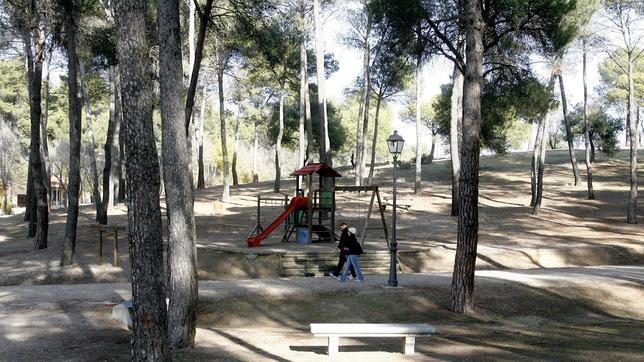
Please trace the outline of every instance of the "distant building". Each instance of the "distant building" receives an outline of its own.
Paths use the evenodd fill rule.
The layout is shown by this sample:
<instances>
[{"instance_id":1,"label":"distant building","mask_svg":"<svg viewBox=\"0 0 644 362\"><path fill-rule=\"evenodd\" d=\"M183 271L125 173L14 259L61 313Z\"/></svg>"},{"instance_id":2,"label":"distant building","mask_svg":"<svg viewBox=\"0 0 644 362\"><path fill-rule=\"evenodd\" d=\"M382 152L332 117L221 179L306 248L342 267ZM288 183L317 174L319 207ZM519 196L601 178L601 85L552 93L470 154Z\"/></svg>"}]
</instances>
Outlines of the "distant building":
<instances>
[{"instance_id":1,"label":"distant building","mask_svg":"<svg viewBox=\"0 0 644 362\"><path fill-rule=\"evenodd\" d=\"M66 194L64 186L60 183L58 179L52 176L50 180L51 185L50 196L51 209L66 208L66 197L65 199Z\"/></svg>"},{"instance_id":2,"label":"distant building","mask_svg":"<svg viewBox=\"0 0 644 362\"><path fill-rule=\"evenodd\" d=\"M50 180L51 187L49 197L50 204L52 209L59 209L67 207L67 197L65 185L60 182L57 178L52 176ZM27 198L24 185L22 187L12 188L11 190L13 207L23 208L27 206ZM91 192L86 192L81 190L79 197L79 201L80 205L93 203ZM5 191L4 187L0 184L0 208L3 206Z\"/></svg>"}]
</instances>

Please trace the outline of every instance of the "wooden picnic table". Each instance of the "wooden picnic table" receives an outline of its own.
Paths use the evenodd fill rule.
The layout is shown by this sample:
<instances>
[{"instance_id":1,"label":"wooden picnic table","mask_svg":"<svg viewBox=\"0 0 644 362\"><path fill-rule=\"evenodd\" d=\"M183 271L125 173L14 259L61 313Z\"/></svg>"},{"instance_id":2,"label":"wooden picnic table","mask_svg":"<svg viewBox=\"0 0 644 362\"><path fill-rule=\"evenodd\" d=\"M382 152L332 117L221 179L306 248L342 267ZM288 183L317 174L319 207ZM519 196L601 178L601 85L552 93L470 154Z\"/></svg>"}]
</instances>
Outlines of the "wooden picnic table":
<instances>
[{"instance_id":1,"label":"wooden picnic table","mask_svg":"<svg viewBox=\"0 0 644 362\"><path fill-rule=\"evenodd\" d=\"M396 208L401 210L408 211L413 206L414 200L414 195L406 194L398 194L396 202ZM393 196L386 193L383 197L383 202L382 206L383 212L387 206L393 206Z\"/></svg>"},{"instance_id":2,"label":"wooden picnic table","mask_svg":"<svg viewBox=\"0 0 644 362\"><path fill-rule=\"evenodd\" d=\"M99 246L98 261L99 265L103 265L103 232L114 232L114 250L113 248L114 260L113 265L117 267L119 266L118 251L119 246L118 237L118 232L127 230L127 225L115 224L112 225L108 224L107 225L101 224L91 224L90 228L99 232Z\"/></svg>"}]
</instances>

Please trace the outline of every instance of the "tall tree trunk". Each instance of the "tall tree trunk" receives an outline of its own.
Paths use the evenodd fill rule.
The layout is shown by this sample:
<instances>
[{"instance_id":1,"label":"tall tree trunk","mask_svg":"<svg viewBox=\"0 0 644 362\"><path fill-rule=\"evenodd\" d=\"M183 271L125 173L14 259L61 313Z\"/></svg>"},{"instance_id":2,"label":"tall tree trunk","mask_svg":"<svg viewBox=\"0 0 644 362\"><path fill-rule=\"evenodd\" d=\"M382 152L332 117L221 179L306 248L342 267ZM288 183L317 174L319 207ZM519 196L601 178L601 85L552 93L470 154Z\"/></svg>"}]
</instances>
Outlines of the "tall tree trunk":
<instances>
[{"instance_id":1,"label":"tall tree trunk","mask_svg":"<svg viewBox=\"0 0 644 362\"><path fill-rule=\"evenodd\" d=\"M184 118L186 135L188 135L191 121L194 104L194 101L203 53L204 44L213 4L213 0L206 0L206 4L199 10L200 25L192 67L189 86L187 92L185 107L185 114Z\"/></svg>"},{"instance_id":2,"label":"tall tree trunk","mask_svg":"<svg viewBox=\"0 0 644 362\"><path fill-rule=\"evenodd\" d=\"M306 131L305 127L306 119L306 101L305 92L308 87L306 80L306 73L305 62L306 56L305 37L300 44L300 83L299 106L299 116L298 133L299 137L298 148L298 156L297 167L300 168L305 165L308 154L307 150L308 148L308 144L306 144ZM301 182L299 176L296 179L296 188L298 191L301 187ZM236 153L234 153L233 165L236 165ZM304 22L304 15L303 13L301 21ZM304 31L301 33L304 35Z\"/></svg>"},{"instance_id":3,"label":"tall tree trunk","mask_svg":"<svg viewBox=\"0 0 644 362\"><path fill-rule=\"evenodd\" d=\"M117 124L116 119L116 103L115 72L115 67L111 66L108 70L108 81L110 90L109 103L109 113L108 128L104 147L105 159L102 177L103 181L102 206L100 219L104 220L107 224L108 216L108 210L112 208L113 195L111 191L113 188L113 178L110 171L113 169L112 150L116 147L114 135L116 131Z\"/></svg>"},{"instance_id":4,"label":"tall tree trunk","mask_svg":"<svg viewBox=\"0 0 644 362\"><path fill-rule=\"evenodd\" d=\"M225 115L225 109L223 87L223 66L220 66L217 72L217 76L219 95L219 109L221 134L221 142L223 162L223 187L222 200L227 201L230 195L229 166L227 146L226 126Z\"/></svg>"},{"instance_id":5,"label":"tall tree trunk","mask_svg":"<svg viewBox=\"0 0 644 362\"><path fill-rule=\"evenodd\" d=\"M171 0L158 0L157 9L159 28L159 76L161 103L163 172L166 194L166 204L169 226L169 231L167 268L169 285L168 334L171 349L180 349L193 346L196 330L198 293L197 276L197 254L191 178L185 171L189 165L187 137L182 121L184 113L182 95L183 91L182 78L182 59L180 37L179 2Z\"/></svg>"},{"instance_id":6,"label":"tall tree trunk","mask_svg":"<svg viewBox=\"0 0 644 362\"><path fill-rule=\"evenodd\" d=\"M452 282L450 292L450 311L462 313L468 313L473 311L474 301L474 277L478 239L478 193L480 138L481 106L480 98L481 94L483 53L483 39L484 23L482 17L481 3L476 0L465 0L466 32L466 65L463 95L463 124L462 145L460 149L461 173L459 181L459 213L457 247Z\"/></svg>"},{"instance_id":7,"label":"tall tree trunk","mask_svg":"<svg viewBox=\"0 0 644 362\"><path fill-rule=\"evenodd\" d=\"M28 158L27 184L26 187L26 206L23 221L27 222L31 222L31 213L33 200L33 184L31 172L31 160L32 159ZM27 237L31 237L35 236L35 228L34 226L33 235L31 235L31 230L28 231ZM34 225L35 227L35 222Z\"/></svg>"},{"instance_id":8,"label":"tall tree trunk","mask_svg":"<svg viewBox=\"0 0 644 362\"><path fill-rule=\"evenodd\" d=\"M640 134L637 137L640 146L642 143L642 136L644 133L644 124L643 126L641 122L640 124L640 106L638 106L636 107L637 113L636 111L637 117L637 128L639 128L641 124L642 128L638 133Z\"/></svg>"},{"instance_id":9,"label":"tall tree trunk","mask_svg":"<svg viewBox=\"0 0 644 362\"><path fill-rule=\"evenodd\" d=\"M432 143L429 156L428 159L428 164L432 164L434 156L436 143L437 141L437 134L432 133L432 135L431 139Z\"/></svg>"},{"instance_id":10,"label":"tall tree trunk","mask_svg":"<svg viewBox=\"0 0 644 362\"><path fill-rule=\"evenodd\" d=\"M127 155L126 162L128 189L128 230L133 302L132 315L133 326L131 359L136 360L171 360L167 338L167 318L164 287L162 229L159 195L160 179L153 127L153 91L149 60L149 46L147 42L146 3L117 0L115 4L117 44L119 56L122 87L123 115L124 119L123 130Z\"/></svg>"},{"instance_id":11,"label":"tall tree trunk","mask_svg":"<svg viewBox=\"0 0 644 362\"><path fill-rule=\"evenodd\" d=\"M594 200L594 193L592 179L593 176L592 171L592 164L590 158L590 151L589 142L590 136L589 125L587 117L587 43L587 39L585 36L582 40L582 52L583 74L583 116L584 126L585 148L585 161L587 172L587 178L588 200Z\"/></svg>"},{"instance_id":12,"label":"tall tree trunk","mask_svg":"<svg viewBox=\"0 0 644 362\"><path fill-rule=\"evenodd\" d=\"M635 107L637 116L637 120L636 124L638 129L639 129L639 125L641 125L640 120L640 106ZM637 139L640 146L642 143L642 135L644 132L644 126L642 126L642 128L638 133Z\"/></svg>"},{"instance_id":13,"label":"tall tree trunk","mask_svg":"<svg viewBox=\"0 0 644 362\"><path fill-rule=\"evenodd\" d=\"M36 236L37 224L37 205L32 171L33 167L33 161L31 151L28 158L28 167L27 184L26 197L27 201L24 219L24 221L29 222L27 237L30 238ZM29 101L31 102L32 92L33 66L33 50L31 44L31 35L27 23L21 30L21 35L25 50L25 62L27 66L27 85Z\"/></svg>"},{"instance_id":14,"label":"tall tree trunk","mask_svg":"<svg viewBox=\"0 0 644 362\"><path fill-rule=\"evenodd\" d=\"M233 185L235 186L239 185L239 182L237 170L238 146L240 135L240 130L239 132L240 124L240 116L241 110L238 111L235 123L234 132L233 148L232 165L232 171Z\"/></svg>"},{"instance_id":15,"label":"tall tree trunk","mask_svg":"<svg viewBox=\"0 0 644 362\"><path fill-rule=\"evenodd\" d=\"M419 195L422 191L422 144L420 110L420 96L421 86L420 84L421 60L420 53L417 57L417 62L415 72L415 81L416 115L415 119L416 131L416 149L415 176L414 193Z\"/></svg>"},{"instance_id":16,"label":"tall tree trunk","mask_svg":"<svg viewBox=\"0 0 644 362\"><path fill-rule=\"evenodd\" d=\"M280 192L281 170L280 160L281 146L283 136L284 128L284 102L285 94L284 85L282 85L280 89L279 108L279 128L277 137L276 141L275 152L275 171L274 192Z\"/></svg>"},{"instance_id":17,"label":"tall tree trunk","mask_svg":"<svg viewBox=\"0 0 644 362\"><path fill-rule=\"evenodd\" d=\"M633 74L633 70L634 62L632 58L632 55L629 51L627 66L628 88L627 129L629 130L630 156L630 184L627 217L627 222L631 224L637 224L637 199L638 195L637 168L637 150L638 146L637 129L637 124L635 114L636 107L635 100L635 92Z\"/></svg>"},{"instance_id":18,"label":"tall tree trunk","mask_svg":"<svg viewBox=\"0 0 644 362\"><path fill-rule=\"evenodd\" d=\"M452 171L452 193L451 216L458 216L459 212L458 208L460 168L460 160L459 153L461 142L463 108L463 90L464 76L456 65L454 65L453 78L453 85L451 99L450 124L450 152Z\"/></svg>"},{"instance_id":19,"label":"tall tree trunk","mask_svg":"<svg viewBox=\"0 0 644 362\"><path fill-rule=\"evenodd\" d=\"M117 200L119 203L123 203L126 201L127 193L127 183L126 179L127 175L125 168L126 163L125 144L125 138L123 130L123 124L124 122L122 110L119 114L119 122L121 125L121 131L119 134L119 156L118 167L119 177L118 182L119 186L118 189ZM118 105L122 108L123 101L121 92L122 86L121 82L119 80L119 87L121 87L118 91L119 96ZM120 68L118 76L117 74L117 79L120 79Z\"/></svg>"},{"instance_id":20,"label":"tall tree trunk","mask_svg":"<svg viewBox=\"0 0 644 362\"><path fill-rule=\"evenodd\" d=\"M99 182L97 165L95 151L95 143L91 121L91 106L88 85L83 61L79 59L79 67L78 67L85 107L85 120L86 126L85 131L88 143L88 155L90 160L90 164L92 184L92 192L96 210L96 220L101 224L107 224L106 213L103 213L103 206L99 188Z\"/></svg>"},{"instance_id":21,"label":"tall tree trunk","mask_svg":"<svg viewBox=\"0 0 644 362\"><path fill-rule=\"evenodd\" d=\"M305 39L300 44L301 73L303 84L301 91L303 95L305 122L306 134L307 138L305 154L305 160L311 161L311 149L313 146L313 138L312 121L310 97L308 71L308 56ZM302 35L304 38L307 33L306 10L306 4L308 0L301 0L302 24Z\"/></svg>"},{"instance_id":22,"label":"tall tree trunk","mask_svg":"<svg viewBox=\"0 0 644 362\"><path fill-rule=\"evenodd\" d=\"M204 145L204 124L205 110L207 91L207 82L204 81L202 93L202 99L199 117L198 133L197 137L198 147L198 174L197 189L205 189L205 176L203 151Z\"/></svg>"},{"instance_id":23,"label":"tall tree trunk","mask_svg":"<svg viewBox=\"0 0 644 362\"><path fill-rule=\"evenodd\" d=\"M36 2L32 0L29 4L29 29L25 29L25 45L30 71L28 72L30 107L30 166L32 174L33 188L36 210L32 209L30 216L36 220L35 249L42 249L47 248L48 224L49 215L48 208L48 197L44 179L41 150L41 130L40 126L42 113L41 99L42 89L42 73L44 53L44 41L41 32L40 16ZM35 48L31 47L32 40Z\"/></svg>"},{"instance_id":24,"label":"tall tree trunk","mask_svg":"<svg viewBox=\"0 0 644 362\"><path fill-rule=\"evenodd\" d=\"M189 65L188 70L190 71L193 69L195 61L195 55L196 51L195 46L195 24L196 6L195 1L188 1L188 12L189 10L188 19L188 39L189 61Z\"/></svg>"},{"instance_id":25,"label":"tall tree trunk","mask_svg":"<svg viewBox=\"0 0 644 362\"><path fill-rule=\"evenodd\" d=\"M368 177L368 185L372 185L373 176L374 174L375 160L376 152L377 138L379 127L379 112L382 100L382 95L378 95L377 99L375 115L374 122L374 134L372 142L370 167Z\"/></svg>"},{"instance_id":26,"label":"tall tree trunk","mask_svg":"<svg viewBox=\"0 0 644 362\"><path fill-rule=\"evenodd\" d=\"M53 48L49 47L46 65L47 70L45 78L44 103L44 109L41 118L41 155L43 162L44 183L47 190L49 211L51 209L51 197L52 193L51 184L51 167L48 144L48 116L49 110L50 88L50 68Z\"/></svg>"},{"instance_id":27,"label":"tall tree trunk","mask_svg":"<svg viewBox=\"0 0 644 362\"><path fill-rule=\"evenodd\" d=\"M28 221L28 228L27 237L30 238L36 236L37 222L37 207L36 196L34 190L34 182L32 173L33 163L31 152L30 152L28 160L27 190L26 198L27 204L26 202L25 216L24 221Z\"/></svg>"},{"instance_id":28,"label":"tall tree trunk","mask_svg":"<svg viewBox=\"0 0 644 362\"><path fill-rule=\"evenodd\" d=\"M545 120L545 115L539 122L537 126L537 131L534 144L533 151L531 166L531 199L530 206L532 207L535 205L537 197L537 179L539 160L539 154L542 141L543 133L543 128Z\"/></svg>"},{"instance_id":29,"label":"tall tree trunk","mask_svg":"<svg viewBox=\"0 0 644 362\"><path fill-rule=\"evenodd\" d=\"M625 129L625 145L627 146L629 145L630 137L630 128L627 122L627 125ZM628 108L629 105L627 103L627 118L629 113ZM628 100L627 101L628 103Z\"/></svg>"},{"instance_id":30,"label":"tall tree trunk","mask_svg":"<svg viewBox=\"0 0 644 362\"><path fill-rule=\"evenodd\" d=\"M537 166L536 195L532 213L535 215L539 215L542 201L543 191L543 182L545 165L547 142L547 133L549 122L548 112L543 115L540 145L540 155ZM555 82L561 63L561 59L557 57L554 61L551 76L548 87L548 94L552 94L554 90Z\"/></svg>"},{"instance_id":31,"label":"tall tree trunk","mask_svg":"<svg viewBox=\"0 0 644 362\"><path fill-rule=\"evenodd\" d=\"M372 23L372 17L370 13L367 4L365 4L367 15L367 20L363 53L363 84L361 102L359 108L359 113L356 131L356 142L355 179L354 185L358 186L362 186L364 181L365 163L365 145L367 137L369 116L370 86L370 63L371 65L370 54L371 54L369 41Z\"/></svg>"},{"instance_id":32,"label":"tall tree trunk","mask_svg":"<svg viewBox=\"0 0 644 362\"><path fill-rule=\"evenodd\" d=\"M299 106L299 121L298 130L299 138L298 167L303 167L308 157L308 149L309 145L306 133L306 125L307 121L306 112L306 106L307 102L306 95L308 91L307 66L306 35L306 20L305 11L306 9L304 1L300 1L300 33L302 37L300 44L300 68L299 79L300 83ZM301 187L297 184L297 188Z\"/></svg>"},{"instance_id":33,"label":"tall tree trunk","mask_svg":"<svg viewBox=\"0 0 644 362\"><path fill-rule=\"evenodd\" d=\"M313 0L314 7L315 37L315 44L316 64L318 88L319 129L320 158L320 162L332 165L332 161L329 136L328 131L328 124L326 98L326 84L324 58L324 51L322 37L322 26L320 12L320 4L319 0Z\"/></svg>"},{"instance_id":34,"label":"tall tree trunk","mask_svg":"<svg viewBox=\"0 0 644 362\"><path fill-rule=\"evenodd\" d=\"M590 136L590 158L591 164L595 162L595 146L593 141L592 134Z\"/></svg>"},{"instance_id":35,"label":"tall tree trunk","mask_svg":"<svg viewBox=\"0 0 644 362\"><path fill-rule=\"evenodd\" d=\"M198 12L200 22L200 26L197 38L197 42L194 51L194 55L189 84L185 101L185 111L184 115L185 129L188 144L188 173L191 180L191 186L193 176L192 147L191 124L193 116L194 101L199 75L203 55L203 51L208 25L211 15L214 0L206 0L204 7L197 7L196 2L194 5Z\"/></svg>"},{"instance_id":36,"label":"tall tree trunk","mask_svg":"<svg viewBox=\"0 0 644 362\"><path fill-rule=\"evenodd\" d=\"M81 101L79 96L78 77L78 61L76 39L77 29L76 18L76 12L73 0L64 0L63 5L64 9L67 58L67 69L69 129L69 146L70 150L69 161L69 179L67 187L67 199L68 203L63 252L61 259L61 266L74 264L77 232L77 226L79 211L79 200L81 179L80 172L81 124Z\"/></svg>"},{"instance_id":37,"label":"tall tree trunk","mask_svg":"<svg viewBox=\"0 0 644 362\"><path fill-rule=\"evenodd\" d=\"M257 167L258 156L259 140L259 121L255 120L254 125L253 147L252 164L252 182L255 183L259 182Z\"/></svg>"},{"instance_id":38,"label":"tall tree trunk","mask_svg":"<svg viewBox=\"0 0 644 362\"><path fill-rule=\"evenodd\" d=\"M574 186L580 186L582 182L577 164L577 162L574 148L572 132L568 116L567 107L567 103L562 75L560 70L558 74L559 85L562 101L563 116L566 132L566 137L568 145L570 159L572 166L574 178Z\"/></svg>"},{"instance_id":39,"label":"tall tree trunk","mask_svg":"<svg viewBox=\"0 0 644 362\"><path fill-rule=\"evenodd\" d=\"M305 159L310 163L312 158L311 154L313 151L312 149L314 141L313 140L312 117L311 108L310 93L308 72L305 77L305 84L306 84L304 96L305 108L305 119L307 138L306 155ZM308 67L306 57L305 59L305 67Z\"/></svg>"},{"instance_id":40,"label":"tall tree trunk","mask_svg":"<svg viewBox=\"0 0 644 362\"><path fill-rule=\"evenodd\" d=\"M188 81L188 87L190 84L190 80L191 72L194 66L196 53L195 44L195 17L197 8L196 7L196 0L187 0L188 10L188 33L187 37L188 49L188 67L182 71L185 71L184 76ZM189 126L195 119L194 112L191 112L190 119L188 126L187 133L188 165L188 172L192 177L193 171L193 138L198 138L198 135L192 133L193 129ZM197 183L197 188L199 188L199 177ZM196 87L195 89L195 96L196 94Z\"/></svg>"},{"instance_id":41,"label":"tall tree trunk","mask_svg":"<svg viewBox=\"0 0 644 362\"><path fill-rule=\"evenodd\" d=\"M121 167L120 153L119 148L121 128L121 104L119 91L120 86L118 66L114 66L113 69L114 74L115 108L115 125L111 151L111 167L110 176L111 192L108 199L109 208L117 203L120 190L119 181L121 177L120 171Z\"/></svg>"}]
</instances>

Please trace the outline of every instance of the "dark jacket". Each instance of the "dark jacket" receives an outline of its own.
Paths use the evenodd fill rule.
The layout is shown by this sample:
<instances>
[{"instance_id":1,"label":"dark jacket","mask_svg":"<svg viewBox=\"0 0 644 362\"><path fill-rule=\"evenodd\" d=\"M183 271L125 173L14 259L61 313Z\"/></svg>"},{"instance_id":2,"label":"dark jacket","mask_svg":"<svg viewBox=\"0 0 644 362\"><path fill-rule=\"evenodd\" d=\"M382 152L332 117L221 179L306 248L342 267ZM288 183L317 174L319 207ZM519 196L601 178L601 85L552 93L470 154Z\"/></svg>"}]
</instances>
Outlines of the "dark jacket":
<instances>
[{"instance_id":1,"label":"dark jacket","mask_svg":"<svg viewBox=\"0 0 644 362\"><path fill-rule=\"evenodd\" d=\"M346 229L342 230L339 243L337 247L339 248L342 254L346 254L348 252L349 248L348 246L349 238L348 228L344 228Z\"/></svg>"},{"instance_id":2,"label":"dark jacket","mask_svg":"<svg viewBox=\"0 0 644 362\"><path fill-rule=\"evenodd\" d=\"M347 254L350 255L359 255L363 254L363 250L355 235L349 233L348 237L347 246L348 250Z\"/></svg>"}]
</instances>

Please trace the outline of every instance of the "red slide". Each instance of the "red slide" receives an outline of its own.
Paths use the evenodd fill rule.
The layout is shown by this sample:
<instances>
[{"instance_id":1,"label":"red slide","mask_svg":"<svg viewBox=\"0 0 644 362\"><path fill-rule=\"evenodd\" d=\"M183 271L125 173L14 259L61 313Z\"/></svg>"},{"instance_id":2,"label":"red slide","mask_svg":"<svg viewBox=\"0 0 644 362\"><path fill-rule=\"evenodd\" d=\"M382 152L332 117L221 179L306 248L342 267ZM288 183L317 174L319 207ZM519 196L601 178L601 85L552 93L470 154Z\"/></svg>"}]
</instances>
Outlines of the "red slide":
<instances>
[{"instance_id":1,"label":"red slide","mask_svg":"<svg viewBox=\"0 0 644 362\"><path fill-rule=\"evenodd\" d=\"M256 247L260 246L260 242L265 238L278 226L294 211L306 205L307 205L308 201L307 197L298 196L293 198L290 203L288 207L262 232L258 235L252 236L247 239L247 243L249 247Z\"/></svg>"}]
</instances>

